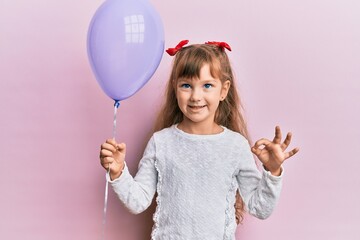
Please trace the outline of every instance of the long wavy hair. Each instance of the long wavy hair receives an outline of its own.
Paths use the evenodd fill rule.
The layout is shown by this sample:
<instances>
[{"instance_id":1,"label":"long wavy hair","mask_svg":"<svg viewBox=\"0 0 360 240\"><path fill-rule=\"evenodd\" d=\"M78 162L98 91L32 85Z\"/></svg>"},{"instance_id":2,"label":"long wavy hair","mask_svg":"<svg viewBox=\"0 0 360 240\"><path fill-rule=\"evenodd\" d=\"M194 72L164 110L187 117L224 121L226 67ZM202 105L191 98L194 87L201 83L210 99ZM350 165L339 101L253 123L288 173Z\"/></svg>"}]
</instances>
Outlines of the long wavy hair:
<instances>
[{"instance_id":1,"label":"long wavy hair","mask_svg":"<svg viewBox=\"0 0 360 240\"><path fill-rule=\"evenodd\" d=\"M215 45L205 44L194 44L183 48L178 51L175 56L171 73L166 87L164 103L158 115L155 125L155 132L181 122L183 119L183 114L178 106L176 94L176 87L179 79L184 78L199 78L201 68L207 63L210 67L210 72L212 77L220 79L222 83L228 80L230 81L230 87L226 98L220 102L216 112L214 121L218 124L241 134L246 138L249 139L247 127L243 115L243 108L234 79L233 73L229 59L224 49ZM238 192L237 194L235 207L236 209L236 218L238 223L242 221L244 213L244 204Z\"/></svg>"}]
</instances>

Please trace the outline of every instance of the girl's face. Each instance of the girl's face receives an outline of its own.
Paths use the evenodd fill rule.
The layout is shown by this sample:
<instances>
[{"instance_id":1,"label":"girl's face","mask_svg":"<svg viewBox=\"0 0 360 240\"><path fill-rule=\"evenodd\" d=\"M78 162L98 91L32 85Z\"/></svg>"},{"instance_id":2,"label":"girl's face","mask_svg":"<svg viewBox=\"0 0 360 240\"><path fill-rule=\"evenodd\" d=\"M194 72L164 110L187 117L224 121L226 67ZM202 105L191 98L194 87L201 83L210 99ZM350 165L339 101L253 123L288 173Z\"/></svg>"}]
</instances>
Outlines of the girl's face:
<instances>
[{"instance_id":1,"label":"girl's face","mask_svg":"<svg viewBox=\"0 0 360 240\"><path fill-rule=\"evenodd\" d=\"M214 125L215 114L220 101L224 100L228 92L230 85L230 81L225 81L223 84L220 79L214 78L211 74L209 65L205 64L200 70L200 78L184 79L179 79L179 80L176 86L176 94L178 105L184 116L182 124L192 128L198 126L204 129L208 127L211 129Z\"/></svg>"}]
</instances>

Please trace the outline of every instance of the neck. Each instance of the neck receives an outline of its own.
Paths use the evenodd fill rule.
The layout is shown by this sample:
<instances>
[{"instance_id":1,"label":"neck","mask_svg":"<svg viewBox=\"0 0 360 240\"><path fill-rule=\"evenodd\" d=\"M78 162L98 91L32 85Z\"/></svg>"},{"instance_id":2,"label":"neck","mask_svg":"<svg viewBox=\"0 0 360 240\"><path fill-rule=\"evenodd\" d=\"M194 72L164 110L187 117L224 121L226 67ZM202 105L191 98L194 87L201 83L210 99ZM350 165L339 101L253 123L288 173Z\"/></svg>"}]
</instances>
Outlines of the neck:
<instances>
[{"instance_id":1,"label":"neck","mask_svg":"<svg viewBox=\"0 0 360 240\"><path fill-rule=\"evenodd\" d=\"M214 122L210 124L200 124L192 122L190 124L188 121L184 120L185 121L180 122L177 127L181 130L185 132L190 134L205 135L209 135L221 133L223 130L224 129Z\"/></svg>"}]
</instances>

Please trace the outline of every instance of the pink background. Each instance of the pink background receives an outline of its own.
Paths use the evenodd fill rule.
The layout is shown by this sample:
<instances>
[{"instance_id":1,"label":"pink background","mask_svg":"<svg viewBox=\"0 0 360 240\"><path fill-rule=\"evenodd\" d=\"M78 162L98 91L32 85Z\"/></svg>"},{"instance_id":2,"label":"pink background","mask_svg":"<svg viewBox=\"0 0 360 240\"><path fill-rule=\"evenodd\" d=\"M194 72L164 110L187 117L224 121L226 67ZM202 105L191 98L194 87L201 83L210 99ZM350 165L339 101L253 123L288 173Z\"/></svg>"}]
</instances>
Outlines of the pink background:
<instances>
[{"instance_id":1,"label":"pink background","mask_svg":"<svg viewBox=\"0 0 360 240\"><path fill-rule=\"evenodd\" d=\"M263 0L241 1L236 0L178 1L151 0L164 22L166 47L173 47L182 39L190 39L192 44L212 40L227 41L234 49L229 55L232 61L246 109L246 114L253 139L273 136L273 128L277 123L286 131L292 131L294 135L293 147L300 146L301 152L285 164L284 189L278 206L270 218L264 221L247 216L244 224L238 228L237 239L303 240L308 239L347 240L360 239L359 169L360 107L360 2L353 0L287 0L267 1ZM101 91L90 69L86 52L86 34L91 17L103 1L1 0L0 5L0 200L0 239L55 240L100 239L102 228L102 216L105 179L98 158L100 144L112 134L113 102ZM117 138L128 143L128 164L132 173L136 171L138 161L151 130L155 115L162 98L161 94L168 76L172 58L166 54L152 80L137 94L123 103L119 110ZM151 219L153 208L140 215L134 216L127 212L110 191L107 225L107 239L148 240L152 224Z\"/></svg>"}]
</instances>

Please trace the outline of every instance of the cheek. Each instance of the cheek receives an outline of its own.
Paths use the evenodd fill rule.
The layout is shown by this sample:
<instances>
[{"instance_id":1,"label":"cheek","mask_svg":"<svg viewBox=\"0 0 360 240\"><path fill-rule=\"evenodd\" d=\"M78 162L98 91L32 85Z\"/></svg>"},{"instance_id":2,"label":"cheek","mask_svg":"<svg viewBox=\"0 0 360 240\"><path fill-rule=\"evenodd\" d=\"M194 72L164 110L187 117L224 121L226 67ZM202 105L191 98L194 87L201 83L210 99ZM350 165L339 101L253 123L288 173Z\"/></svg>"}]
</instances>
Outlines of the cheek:
<instances>
[{"instance_id":1,"label":"cheek","mask_svg":"<svg viewBox=\"0 0 360 240\"><path fill-rule=\"evenodd\" d=\"M185 100L189 97L189 93L183 90L182 91L180 90L178 91L177 92L176 96L178 100Z\"/></svg>"},{"instance_id":2,"label":"cheek","mask_svg":"<svg viewBox=\"0 0 360 240\"><path fill-rule=\"evenodd\" d=\"M185 99L185 97L183 93L178 93L176 96L177 102L179 107L181 107L181 105L184 105Z\"/></svg>"}]
</instances>

